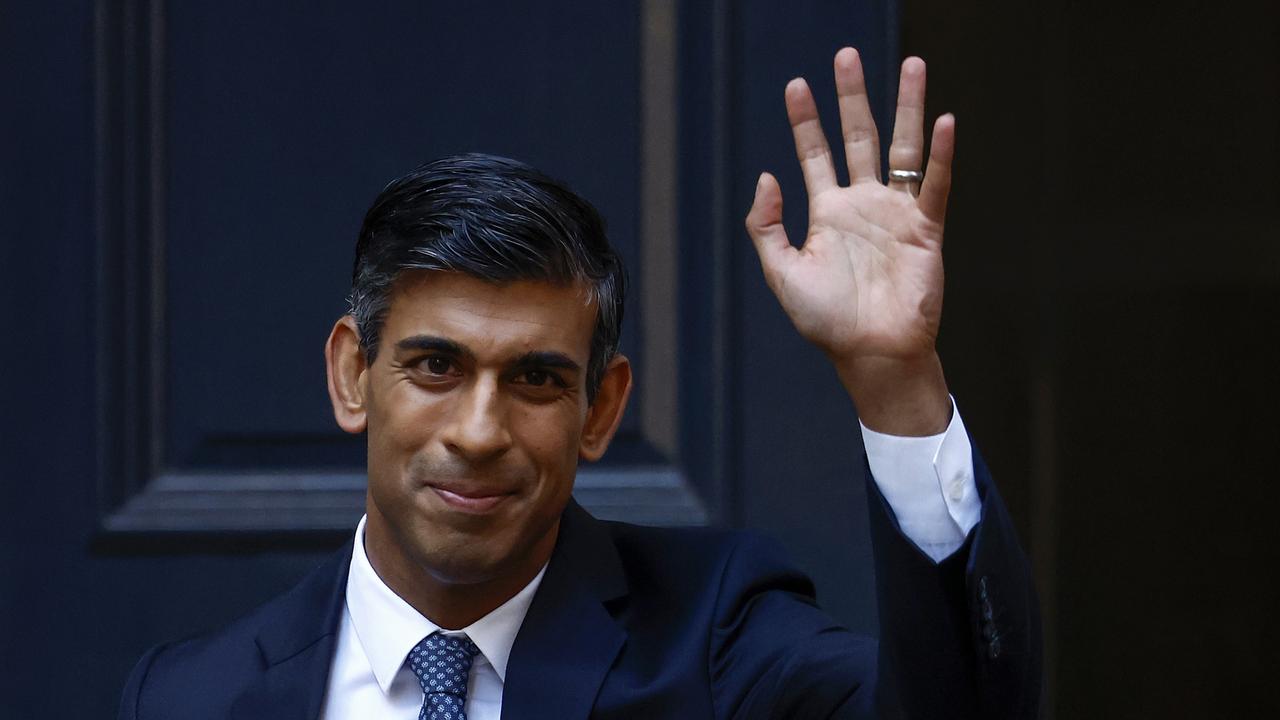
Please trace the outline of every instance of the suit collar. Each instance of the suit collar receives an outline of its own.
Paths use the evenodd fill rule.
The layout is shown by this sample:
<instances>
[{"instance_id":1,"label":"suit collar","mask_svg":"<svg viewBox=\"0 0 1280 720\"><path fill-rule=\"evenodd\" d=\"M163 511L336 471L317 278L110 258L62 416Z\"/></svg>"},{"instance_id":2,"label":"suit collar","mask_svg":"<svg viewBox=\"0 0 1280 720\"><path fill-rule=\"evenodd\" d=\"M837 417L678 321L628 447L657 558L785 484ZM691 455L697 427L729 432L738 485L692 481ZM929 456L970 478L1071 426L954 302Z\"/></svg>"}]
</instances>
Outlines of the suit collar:
<instances>
[{"instance_id":1,"label":"suit collar","mask_svg":"<svg viewBox=\"0 0 1280 720\"><path fill-rule=\"evenodd\" d=\"M320 714L345 597L345 590L353 544L350 540L341 549L278 601L265 608L260 630L256 640L265 668L257 683L249 688L233 705L231 715L236 720L314 720Z\"/></svg>"},{"instance_id":2,"label":"suit collar","mask_svg":"<svg viewBox=\"0 0 1280 720\"><path fill-rule=\"evenodd\" d=\"M628 594L626 577L608 526L592 517L572 500L563 513L556 548L512 648L503 693L503 718L587 718L604 678L626 639L626 634L605 606ZM259 681L237 700L230 713L234 720L315 720L321 711L343 606L353 546L352 540L288 594L266 608L257 642L265 667Z\"/></svg>"},{"instance_id":3,"label":"suit collar","mask_svg":"<svg viewBox=\"0 0 1280 720\"><path fill-rule=\"evenodd\" d=\"M606 524L592 516L572 499L563 514L556 550L552 557L560 556L563 562L573 567L577 572L583 588L603 603L625 596L629 591L626 575L611 534Z\"/></svg>"},{"instance_id":4,"label":"suit collar","mask_svg":"<svg viewBox=\"0 0 1280 720\"><path fill-rule=\"evenodd\" d=\"M520 718L587 718L608 670L626 641L626 634L605 605L628 594L627 583L617 551L607 527L571 500L562 517L558 540L541 585L512 648L503 695L503 719Z\"/></svg>"}]
</instances>

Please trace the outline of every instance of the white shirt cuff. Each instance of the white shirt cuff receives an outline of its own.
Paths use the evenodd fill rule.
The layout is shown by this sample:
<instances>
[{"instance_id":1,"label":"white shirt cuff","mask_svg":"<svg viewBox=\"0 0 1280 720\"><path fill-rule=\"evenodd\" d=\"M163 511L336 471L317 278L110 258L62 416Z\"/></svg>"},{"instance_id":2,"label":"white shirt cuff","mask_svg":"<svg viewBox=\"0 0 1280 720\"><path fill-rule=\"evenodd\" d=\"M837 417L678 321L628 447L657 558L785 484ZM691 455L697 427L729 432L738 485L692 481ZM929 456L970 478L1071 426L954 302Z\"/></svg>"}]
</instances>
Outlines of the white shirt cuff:
<instances>
[{"instance_id":1,"label":"white shirt cuff","mask_svg":"<svg viewBox=\"0 0 1280 720\"><path fill-rule=\"evenodd\" d=\"M903 533L936 563L953 554L963 543L969 532L980 521L981 505L975 482L970 440L953 398L951 422L942 434L923 437L894 436L873 431L860 423L865 450L874 481L894 512Z\"/></svg>"}]
</instances>

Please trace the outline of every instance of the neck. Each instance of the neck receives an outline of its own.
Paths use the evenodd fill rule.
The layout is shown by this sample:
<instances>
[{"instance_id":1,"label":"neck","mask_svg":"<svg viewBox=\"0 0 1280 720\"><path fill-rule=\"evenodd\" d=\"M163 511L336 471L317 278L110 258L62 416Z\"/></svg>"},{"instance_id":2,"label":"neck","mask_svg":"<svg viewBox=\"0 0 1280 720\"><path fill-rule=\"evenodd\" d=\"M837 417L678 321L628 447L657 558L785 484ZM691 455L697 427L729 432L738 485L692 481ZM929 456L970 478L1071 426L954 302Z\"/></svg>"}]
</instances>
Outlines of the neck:
<instances>
[{"instance_id":1,"label":"neck","mask_svg":"<svg viewBox=\"0 0 1280 720\"><path fill-rule=\"evenodd\" d=\"M471 581L447 578L418 562L414 561L379 518L376 522L371 508L365 527L364 550L374 570L383 582L417 611L436 625L446 630L457 630L467 627L502 605L526 587L548 562L558 534L558 524L527 553L518 558L513 558L485 574L484 578Z\"/></svg>"}]
</instances>

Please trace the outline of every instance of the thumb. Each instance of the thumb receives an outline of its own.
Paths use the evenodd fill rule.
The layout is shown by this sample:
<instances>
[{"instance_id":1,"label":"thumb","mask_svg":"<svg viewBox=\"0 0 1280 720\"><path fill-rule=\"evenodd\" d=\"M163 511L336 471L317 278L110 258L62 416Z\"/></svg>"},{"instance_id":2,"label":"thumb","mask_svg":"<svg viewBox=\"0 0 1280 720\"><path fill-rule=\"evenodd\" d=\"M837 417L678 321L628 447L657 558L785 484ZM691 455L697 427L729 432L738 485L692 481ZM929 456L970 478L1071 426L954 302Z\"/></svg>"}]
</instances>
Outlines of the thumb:
<instances>
[{"instance_id":1,"label":"thumb","mask_svg":"<svg viewBox=\"0 0 1280 720\"><path fill-rule=\"evenodd\" d=\"M772 288L775 278L784 273L787 265L794 260L797 250L791 245L782 222L782 197L779 183L769 172L763 172L758 181L752 206L746 217L745 225L759 256L766 280Z\"/></svg>"}]
</instances>

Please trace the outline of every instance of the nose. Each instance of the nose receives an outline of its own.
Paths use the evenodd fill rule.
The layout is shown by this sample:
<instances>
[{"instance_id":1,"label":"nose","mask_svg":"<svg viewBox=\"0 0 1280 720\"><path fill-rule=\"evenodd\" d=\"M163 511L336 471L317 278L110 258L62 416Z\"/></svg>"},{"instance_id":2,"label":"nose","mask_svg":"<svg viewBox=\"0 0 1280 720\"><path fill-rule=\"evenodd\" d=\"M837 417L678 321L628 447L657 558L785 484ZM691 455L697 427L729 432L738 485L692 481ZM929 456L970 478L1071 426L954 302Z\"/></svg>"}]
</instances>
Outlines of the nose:
<instances>
[{"instance_id":1,"label":"nose","mask_svg":"<svg viewBox=\"0 0 1280 720\"><path fill-rule=\"evenodd\" d=\"M507 427L506 408L498 388L498 381L494 378L479 377L459 394L450 422L445 427L442 440L449 451L472 463L480 463L500 456L511 447L512 439Z\"/></svg>"}]
</instances>

